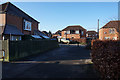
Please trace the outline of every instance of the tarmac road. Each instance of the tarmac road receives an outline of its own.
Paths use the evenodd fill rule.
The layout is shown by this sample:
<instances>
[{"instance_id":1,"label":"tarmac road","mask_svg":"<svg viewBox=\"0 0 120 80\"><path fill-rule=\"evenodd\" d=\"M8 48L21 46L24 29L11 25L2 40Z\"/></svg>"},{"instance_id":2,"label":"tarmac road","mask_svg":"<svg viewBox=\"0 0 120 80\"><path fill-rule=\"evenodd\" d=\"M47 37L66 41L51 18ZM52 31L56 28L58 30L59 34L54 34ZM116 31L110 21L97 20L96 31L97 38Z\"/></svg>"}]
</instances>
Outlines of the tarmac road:
<instances>
[{"instance_id":1,"label":"tarmac road","mask_svg":"<svg viewBox=\"0 0 120 80\"><path fill-rule=\"evenodd\" d=\"M3 79L8 79L13 78L17 79L18 78L23 79L27 78L34 79L40 79L59 78L71 78L88 79L99 78L98 74L96 72L93 67L93 65L90 58L90 51L85 49L85 46L79 45L81 46L74 45L70 45L60 44L60 48L55 49L51 51L47 52L34 56L29 57L19 61L16 61L8 63L3 63Z\"/></svg>"}]
</instances>

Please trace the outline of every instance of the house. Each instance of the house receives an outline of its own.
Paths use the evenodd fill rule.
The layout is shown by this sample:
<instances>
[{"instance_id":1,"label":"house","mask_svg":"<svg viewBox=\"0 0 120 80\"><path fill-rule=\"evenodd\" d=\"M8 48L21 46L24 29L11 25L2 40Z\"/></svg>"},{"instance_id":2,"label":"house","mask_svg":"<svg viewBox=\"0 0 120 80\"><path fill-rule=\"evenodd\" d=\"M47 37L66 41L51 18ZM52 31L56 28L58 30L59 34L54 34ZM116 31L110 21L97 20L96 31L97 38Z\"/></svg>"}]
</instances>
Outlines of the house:
<instances>
[{"instance_id":1,"label":"house","mask_svg":"<svg viewBox=\"0 0 120 80\"><path fill-rule=\"evenodd\" d=\"M109 22L105 25L99 30L99 39L102 40L108 40L106 39L113 40L119 40L120 36L119 32L120 30L120 21L111 21Z\"/></svg>"},{"instance_id":2,"label":"house","mask_svg":"<svg viewBox=\"0 0 120 80\"><path fill-rule=\"evenodd\" d=\"M72 40L78 41L82 39L85 39L86 37L86 28L85 30L82 26L78 25L71 25L73 26L68 26L64 29L63 29L61 33L61 37L64 38Z\"/></svg>"},{"instance_id":3,"label":"house","mask_svg":"<svg viewBox=\"0 0 120 80\"><path fill-rule=\"evenodd\" d=\"M49 37L49 33L46 31L42 31L42 33Z\"/></svg>"},{"instance_id":4,"label":"house","mask_svg":"<svg viewBox=\"0 0 120 80\"><path fill-rule=\"evenodd\" d=\"M51 31L47 32L48 31L43 31L41 32L50 38L52 38L52 32Z\"/></svg>"},{"instance_id":5,"label":"house","mask_svg":"<svg viewBox=\"0 0 120 80\"><path fill-rule=\"evenodd\" d=\"M94 31L87 31L86 33L86 37L92 39L97 39L98 37L98 32Z\"/></svg>"},{"instance_id":6,"label":"house","mask_svg":"<svg viewBox=\"0 0 120 80\"><path fill-rule=\"evenodd\" d=\"M64 29L62 30L61 35L62 33L62 38L76 39L85 38L86 38L86 28L85 30L82 26L78 25L74 25L72 26L68 26Z\"/></svg>"},{"instance_id":7,"label":"house","mask_svg":"<svg viewBox=\"0 0 120 80\"><path fill-rule=\"evenodd\" d=\"M58 41L59 43L61 40L61 32L63 31L59 30L53 34L52 37L52 38L56 38Z\"/></svg>"},{"instance_id":8,"label":"house","mask_svg":"<svg viewBox=\"0 0 120 80\"><path fill-rule=\"evenodd\" d=\"M53 34L52 37L53 38L61 38L61 32L63 31L59 30Z\"/></svg>"},{"instance_id":9,"label":"house","mask_svg":"<svg viewBox=\"0 0 120 80\"><path fill-rule=\"evenodd\" d=\"M8 2L7 3L1 4L0 7L1 7L0 14L0 39L3 40L7 39L14 40L22 40L23 34L24 36L27 35L34 35L32 36L38 38L38 35L34 36L37 30L37 32L39 32L38 27L39 22L30 16L14 5L12 3Z\"/></svg>"}]
</instances>

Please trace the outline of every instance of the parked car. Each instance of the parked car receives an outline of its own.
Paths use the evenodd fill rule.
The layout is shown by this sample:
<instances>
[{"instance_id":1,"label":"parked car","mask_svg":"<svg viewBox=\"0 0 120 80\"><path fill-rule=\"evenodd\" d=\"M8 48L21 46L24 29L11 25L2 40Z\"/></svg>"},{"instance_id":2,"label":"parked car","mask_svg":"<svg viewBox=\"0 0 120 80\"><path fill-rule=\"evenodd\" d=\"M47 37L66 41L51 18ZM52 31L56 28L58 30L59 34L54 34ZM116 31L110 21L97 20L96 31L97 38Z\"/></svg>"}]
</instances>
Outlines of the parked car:
<instances>
[{"instance_id":1,"label":"parked car","mask_svg":"<svg viewBox=\"0 0 120 80\"><path fill-rule=\"evenodd\" d=\"M70 40L68 39L62 38L61 41L62 43L66 43L69 44L70 42Z\"/></svg>"}]
</instances>

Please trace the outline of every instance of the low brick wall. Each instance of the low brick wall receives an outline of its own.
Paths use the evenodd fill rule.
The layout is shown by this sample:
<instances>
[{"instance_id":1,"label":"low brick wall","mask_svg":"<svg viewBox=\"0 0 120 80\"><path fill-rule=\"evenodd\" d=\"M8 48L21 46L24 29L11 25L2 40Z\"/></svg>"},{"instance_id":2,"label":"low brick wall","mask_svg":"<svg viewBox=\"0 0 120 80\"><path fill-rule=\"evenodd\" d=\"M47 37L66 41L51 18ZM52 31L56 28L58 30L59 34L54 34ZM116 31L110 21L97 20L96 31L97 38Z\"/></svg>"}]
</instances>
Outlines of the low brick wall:
<instances>
[{"instance_id":1,"label":"low brick wall","mask_svg":"<svg viewBox=\"0 0 120 80\"><path fill-rule=\"evenodd\" d=\"M86 43L86 38L84 39L71 39L72 41L76 41L80 43Z\"/></svg>"},{"instance_id":2,"label":"low brick wall","mask_svg":"<svg viewBox=\"0 0 120 80\"><path fill-rule=\"evenodd\" d=\"M95 67L101 74L102 78L104 78L104 80L108 80L106 79L113 80L119 80L120 78L120 41L113 41L105 40L107 41L94 40L93 42L92 40L91 46L92 44L92 49L91 54L92 62L93 62Z\"/></svg>"}]
</instances>

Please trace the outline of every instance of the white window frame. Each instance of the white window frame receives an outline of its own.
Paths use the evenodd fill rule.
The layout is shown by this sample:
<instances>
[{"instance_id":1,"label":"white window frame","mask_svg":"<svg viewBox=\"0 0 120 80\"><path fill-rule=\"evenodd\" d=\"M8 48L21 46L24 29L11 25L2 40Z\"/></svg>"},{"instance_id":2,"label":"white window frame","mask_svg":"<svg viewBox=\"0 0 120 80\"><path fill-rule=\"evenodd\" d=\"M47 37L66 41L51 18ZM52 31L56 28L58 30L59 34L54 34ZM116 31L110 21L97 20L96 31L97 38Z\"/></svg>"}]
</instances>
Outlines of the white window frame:
<instances>
[{"instance_id":1,"label":"white window frame","mask_svg":"<svg viewBox=\"0 0 120 80\"><path fill-rule=\"evenodd\" d=\"M117 37L114 37L111 39L116 40L117 40Z\"/></svg>"},{"instance_id":2,"label":"white window frame","mask_svg":"<svg viewBox=\"0 0 120 80\"><path fill-rule=\"evenodd\" d=\"M28 30L28 31L31 31L31 27L32 27L32 22L28 21L24 19L24 30ZM27 25L28 25L28 28L27 28ZM29 28L29 29L28 29Z\"/></svg>"},{"instance_id":3,"label":"white window frame","mask_svg":"<svg viewBox=\"0 0 120 80\"><path fill-rule=\"evenodd\" d=\"M104 37L105 40L109 40L111 38L109 37Z\"/></svg>"},{"instance_id":4,"label":"white window frame","mask_svg":"<svg viewBox=\"0 0 120 80\"><path fill-rule=\"evenodd\" d=\"M109 33L112 34L116 33L115 32L115 29L109 29Z\"/></svg>"},{"instance_id":5,"label":"white window frame","mask_svg":"<svg viewBox=\"0 0 120 80\"><path fill-rule=\"evenodd\" d=\"M67 34L70 34L70 31L66 31Z\"/></svg>"},{"instance_id":6,"label":"white window frame","mask_svg":"<svg viewBox=\"0 0 120 80\"><path fill-rule=\"evenodd\" d=\"M79 30L77 30L76 29L75 34L79 34Z\"/></svg>"}]
</instances>

